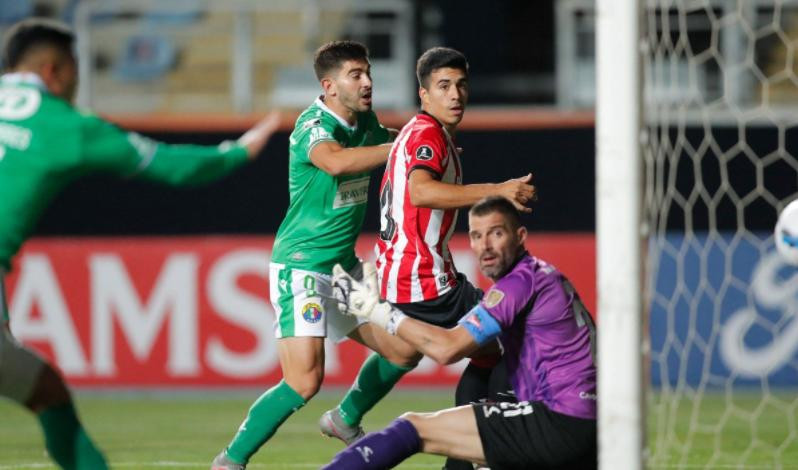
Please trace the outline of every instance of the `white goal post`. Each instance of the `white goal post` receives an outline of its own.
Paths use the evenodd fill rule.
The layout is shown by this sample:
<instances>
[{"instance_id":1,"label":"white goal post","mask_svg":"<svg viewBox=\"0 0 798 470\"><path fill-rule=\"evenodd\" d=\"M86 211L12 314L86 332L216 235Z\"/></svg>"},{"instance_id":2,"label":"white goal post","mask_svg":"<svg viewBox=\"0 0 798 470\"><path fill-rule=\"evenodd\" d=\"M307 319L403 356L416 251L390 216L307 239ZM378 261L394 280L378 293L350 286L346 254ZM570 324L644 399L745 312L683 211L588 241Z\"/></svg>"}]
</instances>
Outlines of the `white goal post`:
<instances>
[{"instance_id":1,"label":"white goal post","mask_svg":"<svg viewBox=\"0 0 798 470\"><path fill-rule=\"evenodd\" d=\"M638 0L597 0L596 29L597 98L596 109L596 210L598 323L598 396L599 462L602 470L622 469L635 470L643 466L644 418L642 339L641 216L641 154L639 137L641 128L640 7Z\"/></svg>"},{"instance_id":2,"label":"white goal post","mask_svg":"<svg viewBox=\"0 0 798 470\"><path fill-rule=\"evenodd\" d=\"M597 123L596 190L597 224L599 460L601 469L795 468L798 461L798 270L774 250L774 228L780 211L798 196L798 0L596 0Z\"/></svg>"}]
</instances>

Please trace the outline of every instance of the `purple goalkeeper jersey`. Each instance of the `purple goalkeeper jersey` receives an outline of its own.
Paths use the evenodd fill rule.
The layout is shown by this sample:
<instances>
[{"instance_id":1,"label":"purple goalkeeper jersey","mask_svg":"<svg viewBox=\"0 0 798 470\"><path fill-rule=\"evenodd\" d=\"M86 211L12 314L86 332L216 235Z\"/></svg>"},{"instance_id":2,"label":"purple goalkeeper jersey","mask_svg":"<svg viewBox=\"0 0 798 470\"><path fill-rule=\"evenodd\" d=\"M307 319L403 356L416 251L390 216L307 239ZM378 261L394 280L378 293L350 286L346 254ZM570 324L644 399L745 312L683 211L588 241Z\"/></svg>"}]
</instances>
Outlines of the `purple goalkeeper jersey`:
<instances>
[{"instance_id":1,"label":"purple goalkeeper jersey","mask_svg":"<svg viewBox=\"0 0 798 470\"><path fill-rule=\"evenodd\" d=\"M504 357L511 382L520 401L540 401L554 411L574 417L596 419L596 371L593 358L595 331L593 321L567 278L553 266L526 253L507 274L498 280L483 298L481 305L499 324L501 331L500 339L505 349Z\"/></svg>"}]
</instances>

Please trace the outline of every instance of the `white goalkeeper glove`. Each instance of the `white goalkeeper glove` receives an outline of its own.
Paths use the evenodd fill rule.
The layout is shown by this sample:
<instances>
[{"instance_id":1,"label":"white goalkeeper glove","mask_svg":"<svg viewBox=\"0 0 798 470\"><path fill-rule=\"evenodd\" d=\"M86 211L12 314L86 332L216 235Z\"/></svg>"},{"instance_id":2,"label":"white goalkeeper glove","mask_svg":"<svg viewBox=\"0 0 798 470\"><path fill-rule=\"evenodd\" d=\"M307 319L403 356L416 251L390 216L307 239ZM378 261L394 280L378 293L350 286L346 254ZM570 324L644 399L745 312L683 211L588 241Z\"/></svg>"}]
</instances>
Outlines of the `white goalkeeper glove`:
<instances>
[{"instance_id":1,"label":"white goalkeeper glove","mask_svg":"<svg viewBox=\"0 0 798 470\"><path fill-rule=\"evenodd\" d=\"M333 267L333 290L339 309L342 313L356 316L367 320L385 329L391 334L395 335L399 325L406 317L403 313L392 307L389 303L380 301L376 269L372 263L364 262L362 266L363 276L362 282L357 281L338 264Z\"/></svg>"}]
</instances>

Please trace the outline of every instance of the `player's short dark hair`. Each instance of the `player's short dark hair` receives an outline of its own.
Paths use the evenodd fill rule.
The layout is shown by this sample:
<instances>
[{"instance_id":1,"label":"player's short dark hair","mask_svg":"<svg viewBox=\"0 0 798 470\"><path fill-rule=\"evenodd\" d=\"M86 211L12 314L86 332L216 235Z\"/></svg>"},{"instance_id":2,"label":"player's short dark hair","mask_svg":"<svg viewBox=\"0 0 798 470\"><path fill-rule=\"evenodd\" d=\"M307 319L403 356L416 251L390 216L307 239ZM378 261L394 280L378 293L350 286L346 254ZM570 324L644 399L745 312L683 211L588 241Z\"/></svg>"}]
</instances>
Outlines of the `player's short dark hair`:
<instances>
[{"instance_id":1,"label":"player's short dark hair","mask_svg":"<svg viewBox=\"0 0 798 470\"><path fill-rule=\"evenodd\" d=\"M23 20L11 26L4 36L2 56L2 65L5 70L13 70L22 62L30 51L42 46L55 47L67 55L71 55L75 37L71 28L64 23L46 18L33 17Z\"/></svg>"},{"instance_id":2,"label":"player's short dark hair","mask_svg":"<svg viewBox=\"0 0 798 470\"><path fill-rule=\"evenodd\" d=\"M489 196L478 201L469 211L469 215L482 217L495 212L502 214L508 222L512 231L521 226L521 222L519 212L509 200L501 196Z\"/></svg>"},{"instance_id":3,"label":"player's short dark hair","mask_svg":"<svg viewBox=\"0 0 798 470\"><path fill-rule=\"evenodd\" d=\"M315 52L314 59L314 70L319 81L326 76L331 71L340 68L344 62L351 60L362 61L368 62L369 54L368 48L359 42L346 40L340 41L332 41L323 45Z\"/></svg>"},{"instance_id":4,"label":"player's short dark hair","mask_svg":"<svg viewBox=\"0 0 798 470\"><path fill-rule=\"evenodd\" d=\"M469 66L465 55L455 49L444 47L433 47L422 54L417 61L416 74L419 86L427 89L429 76L436 70L442 68L448 68L459 69L467 76Z\"/></svg>"}]
</instances>

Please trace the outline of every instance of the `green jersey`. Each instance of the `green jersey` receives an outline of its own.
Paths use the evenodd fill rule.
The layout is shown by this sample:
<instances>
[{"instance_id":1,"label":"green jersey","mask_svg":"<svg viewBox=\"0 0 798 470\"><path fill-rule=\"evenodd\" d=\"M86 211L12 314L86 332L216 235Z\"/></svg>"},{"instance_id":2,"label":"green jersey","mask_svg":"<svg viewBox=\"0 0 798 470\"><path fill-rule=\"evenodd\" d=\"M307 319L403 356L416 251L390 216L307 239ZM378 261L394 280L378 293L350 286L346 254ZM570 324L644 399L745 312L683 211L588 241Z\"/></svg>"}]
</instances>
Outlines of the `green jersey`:
<instances>
[{"instance_id":1,"label":"green jersey","mask_svg":"<svg viewBox=\"0 0 798 470\"><path fill-rule=\"evenodd\" d=\"M39 77L33 74L8 74L0 78L0 267L9 269L11 259L31 231L41 212L64 186L81 176L95 172L106 172L180 185L207 182L223 176L247 160L247 149L234 143L225 143L218 146L166 145L131 132L126 132L96 116L80 112L66 101L47 92Z\"/></svg>"},{"instance_id":2,"label":"green jersey","mask_svg":"<svg viewBox=\"0 0 798 470\"><path fill-rule=\"evenodd\" d=\"M330 141L338 142L342 147L352 147L378 145L388 142L390 138L388 131L381 125L372 111L359 114L355 126L350 126L325 105L320 97L298 117L290 138L289 157L289 208L277 234L272 258L274 262L321 273L330 273L337 262L348 268L356 263L354 248L357 237L361 230L365 215L370 172L333 176L316 167L311 161L309 156L314 146L321 142Z\"/></svg>"}]
</instances>

